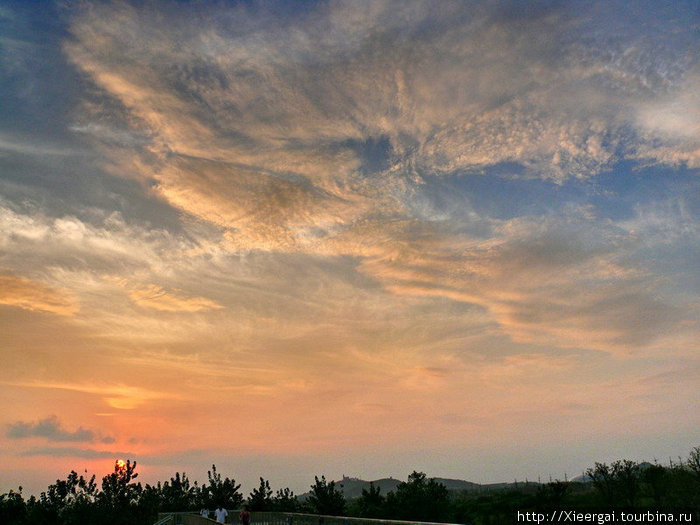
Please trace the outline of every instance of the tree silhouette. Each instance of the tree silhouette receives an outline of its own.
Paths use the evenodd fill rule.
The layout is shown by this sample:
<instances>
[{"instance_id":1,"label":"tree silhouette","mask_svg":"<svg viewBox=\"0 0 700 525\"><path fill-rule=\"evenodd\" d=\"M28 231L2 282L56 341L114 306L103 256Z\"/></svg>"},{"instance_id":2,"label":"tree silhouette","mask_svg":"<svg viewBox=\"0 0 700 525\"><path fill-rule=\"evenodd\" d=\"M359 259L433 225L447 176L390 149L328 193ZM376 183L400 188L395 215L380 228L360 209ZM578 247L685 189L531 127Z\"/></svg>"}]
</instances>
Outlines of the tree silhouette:
<instances>
[{"instance_id":1,"label":"tree silhouette","mask_svg":"<svg viewBox=\"0 0 700 525\"><path fill-rule=\"evenodd\" d=\"M357 503L359 510L360 517L365 517L380 518L384 516L385 497L380 494L381 490L379 486L375 487L373 483L370 482L369 490L363 488L361 496L358 499Z\"/></svg>"},{"instance_id":2,"label":"tree silhouette","mask_svg":"<svg viewBox=\"0 0 700 525\"><path fill-rule=\"evenodd\" d=\"M625 505L631 509L635 507L640 489L640 470L639 466L636 462L629 460L618 460L613 463L611 467L614 479L619 491L620 496Z\"/></svg>"},{"instance_id":3,"label":"tree silhouette","mask_svg":"<svg viewBox=\"0 0 700 525\"><path fill-rule=\"evenodd\" d=\"M616 461L609 465L598 463L587 471L592 482L556 482L543 485L533 483L501 488L470 490L449 496L445 486L421 472L414 472L393 491L384 496L372 483L350 506L351 514L365 517L492 525L511 522L516 511L543 511L563 508L579 511L607 511L623 505L634 509L691 512L695 517L700 510L700 447L694 447L688 457L668 466L641 464L628 460ZM191 484L186 474L177 473L166 482L143 486L136 482L136 463L116 463L113 472L103 478L99 489L94 476L89 478L71 471L66 478L57 480L37 497L33 496L25 501L21 489L0 494L0 525L153 525L159 511L187 511L203 506L213 507L220 503L230 509L240 506L243 499L234 480L222 477L213 465L206 485ZM305 508L318 514L343 515L347 511L345 499L335 482L329 482L317 476ZM260 501L264 510L300 511L298 500L289 489L280 490L273 496L268 482L261 478L259 488L251 492L251 502Z\"/></svg>"},{"instance_id":4,"label":"tree silhouette","mask_svg":"<svg viewBox=\"0 0 700 525\"><path fill-rule=\"evenodd\" d=\"M544 511L551 511L561 509L562 502L564 498L569 491L569 484L558 480L553 482L547 483L539 486L536 495L536 502L537 510Z\"/></svg>"},{"instance_id":5,"label":"tree silhouette","mask_svg":"<svg viewBox=\"0 0 700 525\"><path fill-rule=\"evenodd\" d=\"M24 525L28 520L26 505L22 493L22 489L20 486L18 492L11 490L8 493L0 495L0 523L7 524L11 524Z\"/></svg>"},{"instance_id":6,"label":"tree silhouette","mask_svg":"<svg viewBox=\"0 0 700 525\"><path fill-rule=\"evenodd\" d=\"M651 496L656 507L661 507L664 496L666 492L666 484L667 472L665 468L657 464L653 464L646 468L641 474L640 480L645 483L651 493Z\"/></svg>"},{"instance_id":7,"label":"tree silhouette","mask_svg":"<svg viewBox=\"0 0 700 525\"><path fill-rule=\"evenodd\" d=\"M335 486L335 481L327 482L324 475L320 479L315 475L315 484L311 486L311 493L308 499L308 503L312 512L324 515L340 515L344 514L346 502L343 494Z\"/></svg>"},{"instance_id":8,"label":"tree silhouette","mask_svg":"<svg viewBox=\"0 0 700 525\"><path fill-rule=\"evenodd\" d=\"M126 464L119 461L115 462L114 472L102 478L102 491L97 495L100 502L112 508L124 507L136 502L141 491L141 486L131 482L139 476L135 471L137 463L127 460Z\"/></svg>"},{"instance_id":9,"label":"tree silhouette","mask_svg":"<svg viewBox=\"0 0 700 525\"><path fill-rule=\"evenodd\" d=\"M283 489L278 489L273 499L273 507L275 511L282 512L298 512L300 509L300 505L297 498L289 488L285 488Z\"/></svg>"},{"instance_id":10,"label":"tree silhouette","mask_svg":"<svg viewBox=\"0 0 700 525\"><path fill-rule=\"evenodd\" d=\"M599 492L605 504L610 508L612 508L615 502L615 482L614 475L611 468L605 463L598 463L597 461L593 467L586 470L586 474L591 480L595 487Z\"/></svg>"},{"instance_id":11,"label":"tree silhouette","mask_svg":"<svg viewBox=\"0 0 700 525\"><path fill-rule=\"evenodd\" d=\"M208 485L202 488L205 494L205 506L214 508L219 505L229 509L239 508L243 501L243 496L239 493L240 484L236 485L235 480L227 477L223 479L216 469L216 465L212 465L212 470L207 472L208 478Z\"/></svg>"},{"instance_id":12,"label":"tree silhouette","mask_svg":"<svg viewBox=\"0 0 700 525\"><path fill-rule=\"evenodd\" d=\"M439 521L449 514L449 494L447 488L433 479L428 479L425 473L415 471L408 476L407 482L403 482L398 485L395 492L390 492L387 496L387 506L390 513L395 519L428 521Z\"/></svg>"},{"instance_id":13,"label":"tree silhouette","mask_svg":"<svg viewBox=\"0 0 700 525\"><path fill-rule=\"evenodd\" d=\"M260 477L260 483L259 487L251 492L248 499L248 504L251 511L269 511L273 509L272 491L269 482Z\"/></svg>"},{"instance_id":14,"label":"tree silhouette","mask_svg":"<svg viewBox=\"0 0 700 525\"><path fill-rule=\"evenodd\" d=\"M186 473L181 474L176 472L175 476L161 486L160 481L158 484L160 503L159 507L161 511L181 511L196 508L197 504L197 497L196 486L191 485Z\"/></svg>"}]
</instances>

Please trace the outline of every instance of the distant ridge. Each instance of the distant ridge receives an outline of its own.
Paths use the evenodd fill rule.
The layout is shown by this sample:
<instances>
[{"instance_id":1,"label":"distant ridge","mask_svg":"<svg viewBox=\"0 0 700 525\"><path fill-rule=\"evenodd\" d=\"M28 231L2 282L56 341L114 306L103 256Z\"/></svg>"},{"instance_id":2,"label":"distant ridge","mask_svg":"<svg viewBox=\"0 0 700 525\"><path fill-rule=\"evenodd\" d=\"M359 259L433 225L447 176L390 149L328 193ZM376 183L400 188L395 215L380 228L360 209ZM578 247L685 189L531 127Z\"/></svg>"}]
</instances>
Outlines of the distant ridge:
<instances>
[{"instance_id":1,"label":"distant ridge","mask_svg":"<svg viewBox=\"0 0 700 525\"><path fill-rule=\"evenodd\" d=\"M353 499L362 496L362 490L369 490L370 483L379 488L382 495L386 495L388 492L395 491L401 480L390 478L383 478L371 481L368 481L356 478L348 477L343 477L343 479L336 482L336 486L341 490L346 499Z\"/></svg>"},{"instance_id":2,"label":"distant ridge","mask_svg":"<svg viewBox=\"0 0 700 525\"><path fill-rule=\"evenodd\" d=\"M359 498L362 494L362 490L369 490L370 484L380 489L380 493L384 495L395 490L402 481L394 478L385 478L369 481L353 477L344 477L341 480L335 481L336 486L343 494L345 498L349 500ZM496 489L508 487L510 483L498 483L483 485L459 479L441 478L437 477L432 479L446 486L449 491L470 491L486 489ZM300 500L304 500L308 497L309 492L299 495Z\"/></svg>"}]
</instances>

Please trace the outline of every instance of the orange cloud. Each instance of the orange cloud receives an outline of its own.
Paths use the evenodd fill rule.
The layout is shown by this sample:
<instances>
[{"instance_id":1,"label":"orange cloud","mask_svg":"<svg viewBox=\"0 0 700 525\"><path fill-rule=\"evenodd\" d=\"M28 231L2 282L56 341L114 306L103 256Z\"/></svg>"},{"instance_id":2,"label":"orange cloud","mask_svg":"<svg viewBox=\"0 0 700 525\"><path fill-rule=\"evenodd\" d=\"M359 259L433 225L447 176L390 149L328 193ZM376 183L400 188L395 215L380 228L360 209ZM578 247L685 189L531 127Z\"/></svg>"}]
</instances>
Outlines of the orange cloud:
<instances>
[{"instance_id":1,"label":"orange cloud","mask_svg":"<svg viewBox=\"0 0 700 525\"><path fill-rule=\"evenodd\" d=\"M122 384L100 385L85 383L70 383L48 382L43 381L25 382L0 381L0 384L17 387L72 391L100 396L111 407L126 410L134 409L149 401L167 399L177 399L181 396L172 393L156 391L141 387Z\"/></svg>"},{"instance_id":2,"label":"orange cloud","mask_svg":"<svg viewBox=\"0 0 700 525\"><path fill-rule=\"evenodd\" d=\"M63 316L71 316L78 312L79 308L74 299L64 292L59 291L34 281L10 275L0 275L0 304L12 306L32 311L46 312Z\"/></svg>"},{"instance_id":3,"label":"orange cloud","mask_svg":"<svg viewBox=\"0 0 700 525\"><path fill-rule=\"evenodd\" d=\"M220 309L225 307L213 301L203 297L185 297L168 292L156 285L150 285L143 288L136 288L129 290L129 296L137 305L165 312L196 312L205 310Z\"/></svg>"},{"instance_id":4,"label":"orange cloud","mask_svg":"<svg viewBox=\"0 0 700 525\"><path fill-rule=\"evenodd\" d=\"M585 229L569 230L566 220L548 218L539 220L519 219L493 224L493 234L488 240L480 240L424 226L418 232L408 221L394 226L390 236L383 238L362 230L334 239L334 249L350 252L364 241L360 270L380 282L385 290L397 295L428 299L437 298L478 305L486 309L504 332L517 342L548 344L564 348L590 348L623 354L663 337L683 317L675 307L659 299L654 292L654 285L643 271L621 263L625 249L615 237L608 238L604 229L597 239L588 238ZM596 218L578 217L593 225Z\"/></svg>"}]
</instances>

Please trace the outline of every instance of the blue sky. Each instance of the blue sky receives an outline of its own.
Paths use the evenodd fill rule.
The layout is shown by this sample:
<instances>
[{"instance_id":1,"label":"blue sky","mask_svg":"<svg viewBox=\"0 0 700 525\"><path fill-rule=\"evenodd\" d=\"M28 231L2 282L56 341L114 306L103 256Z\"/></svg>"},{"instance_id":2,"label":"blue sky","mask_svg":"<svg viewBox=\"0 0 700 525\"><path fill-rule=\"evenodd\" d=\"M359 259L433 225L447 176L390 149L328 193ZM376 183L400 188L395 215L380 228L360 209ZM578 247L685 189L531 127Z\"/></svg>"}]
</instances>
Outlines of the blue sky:
<instances>
[{"instance_id":1,"label":"blue sky","mask_svg":"<svg viewBox=\"0 0 700 525\"><path fill-rule=\"evenodd\" d=\"M700 143L699 8L697 2L121 2L0 2L0 311L2 355L0 390L9 407L1 417L2 491L21 484L35 491L75 467L107 472L116 457L136 459L145 480L161 479L183 470L200 480L212 463L252 488L263 475L275 486L305 491L314 475L404 478L412 470L482 482L577 474L597 460L681 457L698 444L698 238Z\"/></svg>"}]
</instances>

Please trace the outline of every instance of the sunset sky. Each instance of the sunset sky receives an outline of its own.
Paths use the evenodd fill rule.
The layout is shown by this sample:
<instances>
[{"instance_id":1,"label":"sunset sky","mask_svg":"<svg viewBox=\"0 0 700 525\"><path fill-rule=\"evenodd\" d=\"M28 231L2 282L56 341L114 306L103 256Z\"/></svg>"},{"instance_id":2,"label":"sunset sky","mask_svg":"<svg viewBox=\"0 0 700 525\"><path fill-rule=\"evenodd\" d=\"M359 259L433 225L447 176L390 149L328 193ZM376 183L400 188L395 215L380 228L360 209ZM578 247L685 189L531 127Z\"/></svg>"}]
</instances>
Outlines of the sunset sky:
<instances>
[{"instance_id":1,"label":"sunset sky","mask_svg":"<svg viewBox=\"0 0 700 525\"><path fill-rule=\"evenodd\" d=\"M273 487L307 491L314 475L405 478L411 471L481 482L573 477L596 461L674 459L700 444L700 5L697 1L559 2L338 1L298 2L30 2L0 1L0 494L21 485L35 493L73 469L106 475L118 457L137 461L142 482L164 480L181 471L202 482L213 462L221 473L242 482L245 497L264 476Z\"/></svg>"}]
</instances>

